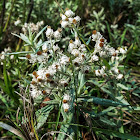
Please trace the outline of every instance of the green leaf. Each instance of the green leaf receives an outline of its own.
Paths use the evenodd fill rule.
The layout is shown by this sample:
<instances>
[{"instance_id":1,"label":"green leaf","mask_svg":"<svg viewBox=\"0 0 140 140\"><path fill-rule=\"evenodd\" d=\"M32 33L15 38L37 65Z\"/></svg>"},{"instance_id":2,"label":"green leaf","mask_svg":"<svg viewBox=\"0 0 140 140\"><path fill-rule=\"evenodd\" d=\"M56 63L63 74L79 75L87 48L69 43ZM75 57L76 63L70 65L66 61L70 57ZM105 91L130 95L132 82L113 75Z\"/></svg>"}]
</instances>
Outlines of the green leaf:
<instances>
[{"instance_id":1,"label":"green leaf","mask_svg":"<svg viewBox=\"0 0 140 140\"><path fill-rule=\"evenodd\" d=\"M10 55L21 54L25 54L32 53L32 51L23 51L21 52L16 52L8 53L5 55Z\"/></svg>"},{"instance_id":2,"label":"green leaf","mask_svg":"<svg viewBox=\"0 0 140 140\"><path fill-rule=\"evenodd\" d=\"M92 96L88 97L89 98L86 97L82 98L78 98L77 101L80 102L92 102L96 104L99 104L105 106L128 106L126 104L122 104L122 103L107 99L100 98Z\"/></svg>"},{"instance_id":3,"label":"green leaf","mask_svg":"<svg viewBox=\"0 0 140 140\"><path fill-rule=\"evenodd\" d=\"M97 131L105 134L111 136L117 137L123 139L136 140L140 140L140 138L136 137L137 136L133 136L131 135L126 133L122 133L115 131L103 129L98 129Z\"/></svg>"},{"instance_id":4,"label":"green leaf","mask_svg":"<svg viewBox=\"0 0 140 140\"><path fill-rule=\"evenodd\" d=\"M121 39L120 46L122 46L123 42L124 41L127 30L127 27L123 32L122 36L121 34Z\"/></svg>"},{"instance_id":5,"label":"green leaf","mask_svg":"<svg viewBox=\"0 0 140 140\"><path fill-rule=\"evenodd\" d=\"M123 96L119 96L115 98L120 101L122 103L128 105L130 105L124 98Z\"/></svg>"},{"instance_id":6,"label":"green leaf","mask_svg":"<svg viewBox=\"0 0 140 140\"><path fill-rule=\"evenodd\" d=\"M46 101L42 103L50 104L55 105L53 104L57 104L61 103L57 100L49 100L51 101Z\"/></svg>"},{"instance_id":7,"label":"green leaf","mask_svg":"<svg viewBox=\"0 0 140 140\"><path fill-rule=\"evenodd\" d=\"M20 33L20 36L16 34L13 33L11 34L21 39L27 43L27 44L31 45L31 43L28 38L28 36L27 38L24 34Z\"/></svg>"},{"instance_id":8,"label":"green leaf","mask_svg":"<svg viewBox=\"0 0 140 140\"><path fill-rule=\"evenodd\" d=\"M128 91L129 90L133 89L134 88L127 87L124 85L119 83L118 82L117 87L119 87L123 89Z\"/></svg>"},{"instance_id":9,"label":"green leaf","mask_svg":"<svg viewBox=\"0 0 140 140\"><path fill-rule=\"evenodd\" d=\"M79 86L78 90L78 94L80 94L81 91L86 82L85 83L85 79L84 74L83 74L80 72L79 71L78 77L79 83L79 84L78 88Z\"/></svg>"},{"instance_id":10,"label":"green leaf","mask_svg":"<svg viewBox=\"0 0 140 140\"><path fill-rule=\"evenodd\" d=\"M106 114L111 111L115 109L117 107L107 107L109 108L105 109L101 112L97 114L96 115L96 116L100 116Z\"/></svg>"},{"instance_id":11,"label":"green leaf","mask_svg":"<svg viewBox=\"0 0 140 140\"><path fill-rule=\"evenodd\" d=\"M113 121L109 120L106 118L102 116L101 118L100 116L100 121L105 125L113 127L117 127L117 126Z\"/></svg>"},{"instance_id":12,"label":"green leaf","mask_svg":"<svg viewBox=\"0 0 140 140\"><path fill-rule=\"evenodd\" d=\"M112 39L113 41L111 34L112 34L110 28L109 23L106 21L105 20L107 27L107 29L109 34L109 38L111 43L113 42Z\"/></svg>"},{"instance_id":13,"label":"green leaf","mask_svg":"<svg viewBox=\"0 0 140 140\"><path fill-rule=\"evenodd\" d=\"M33 41L34 43L36 41L38 37L42 34L45 29L46 31L47 26L45 26L36 36Z\"/></svg>"},{"instance_id":14,"label":"green leaf","mask_svg":"<svg viewBox=\"0 0 140 140\"><path fill-rule=\"evenodd\" d=\"M37 130L41 127L43 126L46 121L48 117L50 112L54 107L53 105L49 106L51 105L48 105L42 108L36 112L37 118L37 124L36 128Z\"/></svg>"},{"instance_id":15,"label":"green leaf","mask_svg":"<svg viewBox=\"0 0 140 140\"><path fill-rule=\"evenodd\" d=\"M64 140L66 135L64 133L68 134L68 130L70 126L69 124L67 125L61 125L60 132L64 132L62 133L60 133L57 138L57 140ZM66 115L68 115L67 119L67 123L71 123L73 117L73 113L70 112Z\"/></svg>"},{"instance_id":16,"label":"green leaf","mask_svg":"<svg viewBox=\"0 0 140 140\"><path fill-rule=\"evenodd\" d=\"M19 104L17 103L19 103L18 99L18 95L14 93L14 88L12 87L10 75L7 74L6 66L6 62L4 62L3 69L3 73L5 86L6 88L5 92L9 95L9 97L15 101L15 103Z\"/></svg>"},{"instance_id":17,"label":"green leaf","mask_svg":"<svg viewBox=\"0 0 140 140\"><path fill-rule=\"evenodd\" d=\"M89 44L91 40L91 37L89 37L88 42L87 40L86 45L90 45Z\"/></svg>"},{"instance_id":18,"label":"green leaf","mask_svg":"<svg viewBox=\"0 0 140 140\"><path fill-rule=\"evenodd\" d=\"M115 99L115 97L110 91L103 87L100 87L100 83L99 85L98 81L90 80L87 81L91 83L92 83L97 86L104 92L108 94L112 99Z\"/></svg>"},{"instance_id":19,"label":"green leaf","mask_svg":"<svg viewBox=\"0 0 140 140\"><path fill-rule=\"evenodd\" d=\"M102 59L105 66L109 69L110 69L110 66L108 62L104 59Z\"/></svg>"}]
</instances>

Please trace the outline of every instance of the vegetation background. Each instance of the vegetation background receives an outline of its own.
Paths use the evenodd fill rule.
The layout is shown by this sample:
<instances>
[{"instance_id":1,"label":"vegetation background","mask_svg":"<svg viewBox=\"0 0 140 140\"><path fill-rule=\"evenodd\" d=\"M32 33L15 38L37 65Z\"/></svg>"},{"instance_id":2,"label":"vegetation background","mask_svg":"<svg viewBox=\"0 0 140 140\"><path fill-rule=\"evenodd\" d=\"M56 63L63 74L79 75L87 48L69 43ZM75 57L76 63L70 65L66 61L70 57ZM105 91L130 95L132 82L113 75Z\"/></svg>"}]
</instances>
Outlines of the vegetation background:
<instances>
[{"instance_id":1,"label":"vegetation background","mask_svg":"<svg viewBox=\"0 0 140 140\"><path fill-rule=\"evenodd\" d=\"M9 47L11 48L12 52L26 51L30 51L29 47L24 45L21 39L19 39L10 33L13 33L19 34L25 22L28 23L32 22L36 23L39 21L44 21L44 25L49 25L56 30L60 25L60 18L61 8L63 9L68 8L72 10L81 17L81 24L82 30L80 31L84 36L85 41L89 40L88 39L87 35L91 35L93 30L96 30L102 33L112 47L116 48L120 46L127 46L128 50L126 59L122 63L133 78L132 79L135 84L136 82L136 87L132 87L135 90L127 91L125 95L130 104L139 107L140 105L140 89L139 91L140 83L140 0L58 0L57 2L53 0L0 0L0 52ZM24 85L26 87L28 81L26 81L28 74L32 72L36 67L31 65L24 61L21 62L18 58L18 54L15 55L13 60L8 59L5 63L7 65L0 65L0 120L14 126L13 122L21 119L23 114L22 111L18 112L18 117L16 118L18 107L22 108L23 104L19 100L20 96L15 93L15 91L19 91L19 83ZM140 112L133 111L135 112L126 115L124 119L125 125L125 132L129 133L135 136L140 137ZM0 139L16 139L17 137L10 132L0 127ZM19 19L22 23L16 27L14 23ZM45 133L44 128L42 134ZM86 139L90 138L90 134ZM26 65L28 67L22 67Z\"/></svg>"}]
</instances>

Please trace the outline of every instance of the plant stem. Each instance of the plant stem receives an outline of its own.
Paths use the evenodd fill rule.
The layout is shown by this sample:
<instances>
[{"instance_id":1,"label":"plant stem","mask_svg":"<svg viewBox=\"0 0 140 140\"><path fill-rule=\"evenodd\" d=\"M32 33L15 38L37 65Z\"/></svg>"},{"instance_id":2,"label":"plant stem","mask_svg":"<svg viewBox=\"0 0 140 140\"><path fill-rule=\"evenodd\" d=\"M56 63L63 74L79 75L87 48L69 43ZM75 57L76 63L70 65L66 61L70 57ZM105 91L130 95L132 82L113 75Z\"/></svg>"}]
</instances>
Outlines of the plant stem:
<instances>
[{"instance_id":1,"label":"plant stem","mask_svg":"<svg viewBox=\"0 0 140 140\"><path fill-rule=\"evenodd\" d=\"M30 19L33 8L34 4L34 0L30 0L31 5L30 10L28 14L27 21L26 22L28 23Z\"/></svg>"},{"instance_id":2,"label":"plant stem","mask_svg":"<svg viewBox=\"0 0 140 140\"><path fill-rule=\"evenodd\" d=\"M25 23L26 13L26 0L24 0L24 14L23 12L24 18L23 23Z\"/></svg>"},{"instance_id":3,"label":"plant stem","mask_svg":"<svg viewBox=\"0 0 140 140\"><path fill-rule=\"evenodd\" d=\"M8 16L5 26L3 30L3 32L5 32L7 27L10 20L10 19L12 12L15 2L15 0L13 0L12 3L12 4L9 15Z\"/></svg>"},{"instance_id":4,"label":"plant stem","mask_svg":"<svg viewBox=\"0 0 140 140\"><path fill-rule=\"evenodd\" d=\"M1 17L1 28L3 28L4 21L5 11L6 0L4 0L3 3L3 7Z\"/></svg>"},{"instance_id":5,"label":"plant stem","mask_svg":"<svg viewBox=\"0 0 140 140\"><path fill-rule=\"evenodd\" d=\"M61 110L62 103L61 101L59 108L58 117L57 115L56 127L55 128L57 132L57 126L58 128L59 121ZM56 134L53 136L53 140L54 138Z\"/></svg>"},{"instance_id":6,"label":"plant stem","mask_svg":"<svg viewBox=\"0 0 140 140\"><path fill-rule=\"evenodd\" d=\"M39 140L38 136L34 127L33 118L32 113L31 116L31 120L32 128L33 128L36 139L37 140Z\"/></svg>"}]
</instances>

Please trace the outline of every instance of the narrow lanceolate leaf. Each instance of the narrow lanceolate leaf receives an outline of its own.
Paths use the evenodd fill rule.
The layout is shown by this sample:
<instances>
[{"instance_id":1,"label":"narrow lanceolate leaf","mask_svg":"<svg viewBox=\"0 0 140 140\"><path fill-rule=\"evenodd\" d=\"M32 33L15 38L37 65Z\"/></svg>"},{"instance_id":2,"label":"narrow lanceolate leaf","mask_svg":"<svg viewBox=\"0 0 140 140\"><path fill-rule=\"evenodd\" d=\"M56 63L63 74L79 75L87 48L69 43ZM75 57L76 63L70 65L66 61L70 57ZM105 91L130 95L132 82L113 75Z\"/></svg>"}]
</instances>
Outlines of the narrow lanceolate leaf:
<instances>
[{"instance_id":1,"label":"narrow lanceolate leaf","mask_svg":"<svg viewBox=\"0 0 140 140\"><path fill-rule=\"evenodd\" d=\"M127 87L124 85L119 83L118 82L117 87L119 87L125 90L131 90L133 88Z\"/></svg>"},{"instance_id":2,"label":"narrow lanceolate leaf","mask_svg":"<svg viewBox=\"0 0 140 140\"><path fill-rule=\"evenodd\" d=\"M115 99L115 97L110 91L103 87L101 87L99 83L97 82L99 81L90 80L87 82L92 83L97 86L104 92L108 94L112 99Z\"/></svg>"},{"instance_id":3,"label":"narrow lanceolate leaf","mask_svg":"<svg viewBox=\"0 0 140 140\"><path fill-rule=\"evenodd\" d=\"M48 101L44 101L43 103L50 104L54 104L52 105L57 104L61 103L57 100L52 100Z\"/></svg>"},{"instance_id":4,"label":"narrow lanceolate leaf","mask_svg":"<svg viewBox=\"0 0 140 140\"><path fill-rule=\"evenodd\" d=\"M16 101L17 105L19 101L18 100L18 94L17 96L14 92L14 88L12 86L10 75L8 75L6 68L6 62L4 62L3 69L4 82L6 89L3 91L6 92L9 96L9 97Z\"/></svg>"},{"instance_id":5,"label":"narrow lanceolate leaf","mask_svg":"<svg viewBox=\"0 0 140 140\"><path fill-rule=\"evenodd\" d=\"M68 130L70 126L69 124L65 125L61 125L60 132L63 132L59 134L57 138L57 140L64 140L66 136L66 134L69 134L69 131ZM73 113L69 112L68 115L67 119L67 123L71 123L73 117Z\"/></svg>"},{"instance_id":6,"label":"narrow lanceolate leaf","mask_svg":"<svg viewBox=\"0 0 140 140\"><path fill-rule=\"evenodd\" d=\"M50 112L54 107L53 105L49 106L51 105L48 105L42 108L36 112L37 118L37 124L36 129L38 129L43 126L46 121L48 117Z\"/></svg>"},{"instance_id":7,"label":"narrow lanceolate leaf","mask_svg":"<svg viewBox=\"0 0 140 140\"><path fill-rule=\"evenodd\" d=\"M2 128L7 130L18 136L24 140L26 140L26 138L19 132L21 131L19 131L13 127L9 125L2 122L0 122L0 127L2 127Z\"/></svg>"},{"instance_id":8,"label":"narrow lanceolate leaf","mask_svg":"<svg viewBox=\"0 0 140 140\"><path fill-rule=\"evenodd\" d=\"M128 106L126 104L122 104L122 103L107 99L100 98L92 96L91 98L91 96L88 98L78 98L78 102L92 102L96 104L99 104L105 106L120 106L118 105L123 106Z\"/></svg>"},{"instance_id":9,"label":"narrow lanceolate leaf","mask_svg":"<svg viewBox=\"0 0 140 140\"><path fill-rule=\"evenodd\" d=\"M124 45L123 44L123 40L124 41L127 30L127 27L123 32L122 36L121 34L121 39L120 46Z\"/></svg>"},{"instance_id":10,"label":"narrow lanceolate leaf","mask_svg":"<svg viewBox=\"0 0 140 140\"><path fill-rule=\"evenodd\" d=\"M31 43L28 38L28 36L27 38L24 34L20 33L20 36L16 34L12 33L12 35L16 36L24 41L28 44L31 45Z\"/></svg>"},{"instance_id":11,"label":"narrow lanceolate leaf","mask_svg":"<svg viewBox=\"0 0 140 140\"><path fill-rule=\"evenodd\" d=\"M103 62L105 66L109 69L110 69L110 65L109 64L106 60L107 59L103 59Z\"/></svg>"},{"instance_id":12,"label":"narrow lanceolate leaf","mask_svg":"<svg viewBox=\"0 0 140 140\"><path fill-rule=\"evenodd\" d=\"M79 84L78 93L79 95L81 91L86 82L85 81L84 76L80 71L78 76Z\"/></svg>"},{"instance_id":13,"label":"narrow lanceolate leaf","mask_svg":"<svg viewBox=\"0 0 140 140\"><path fill-rule=\"evenodd\" d=\"M137 136L133 136L131 135L126 133L122 133L115 131L103 129L98 129L97 131L105 134L111 136L120 138L125 140L129 139L127 140L140 140L140 138L136 137Z\"/></svg>"},{"instance_id":14,"label":"narrow lanceolate leaf","mask_svg":"<svg viewBox=\"0 0 140 140\"><path fill-rule=\"evenodd\" d=\"M19 54L23 54L34 53L30 51L23 51L21 52L15 52L5 54L7 55L12 55Z\"/></svg>"},{"instance_id":15,"label":"narrow lanceolate leaf","mask_svg":"<svg viewBox=\"0 0 140 140\"><path fill-rule=\"evenodd\" d=\"M90 45L89 44L91 40L91 37L89 37L88 42L87 40L86 45Z\"/></svg>"},{"instance_id":16,"label":"narrow lanceolate leaf","mask_svg":"<svg viewBox=\"0 0 140 140\"><path fill-rule=\"evenodd\" d=\"M47 27L46 25L36 36L33 41L35 42L39 36L43 33L44 29L45 31Z\"/></svg>"},{"instance_id":17,"label":"narrow lanceolate leaf","mask_svg":"<svg viewBox=\"0 0 140 140\"><path fill-rule=\"evenodd\" d=\"M113 121L108 119L104 117L100 117L100 120L102 123L103 124L109 127L109 126L113 127L117 127L117 126Z\"/></svg>"}]
</instances>

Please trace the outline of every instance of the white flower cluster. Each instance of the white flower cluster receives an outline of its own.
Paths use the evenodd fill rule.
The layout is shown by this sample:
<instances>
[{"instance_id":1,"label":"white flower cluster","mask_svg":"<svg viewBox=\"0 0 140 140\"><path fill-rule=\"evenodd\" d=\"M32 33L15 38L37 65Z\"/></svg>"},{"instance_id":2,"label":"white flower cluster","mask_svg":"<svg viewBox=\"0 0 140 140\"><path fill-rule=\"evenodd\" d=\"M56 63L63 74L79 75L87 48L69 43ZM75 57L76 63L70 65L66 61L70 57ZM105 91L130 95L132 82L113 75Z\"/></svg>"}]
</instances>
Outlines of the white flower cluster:
<instances>
[{"instance_id":1,"label":"white flower cluster","mask_svg":"<svg viewBox=\"0 0 140 140\"><path fill-rule=\"evenodd\" d=\"M29 62L34 64L34 63L38 62L39 63L43 63L47 62L48 58L48 54L46 52L38 51L37 53L33 54L27 54L26 57L29 61Z\"/></svg>"},{"instance_id":2,"label":"white flower cluster","mask_svg":"<svg viewBox=\"0 0 140 140\"><path fill-rule=\"evenodd\" d=\"M62 33L62 29L60 28L59 28L55 31L53 31L53 28L52 30L50 26L47 27L46 36L48 39L53 37L57 40L60 40L62 36L61 31Z\"/></svg>"},{"instance_id":3,"label":"white flower cluster","mask_svg":"<svg viewBox=\"0 0 140 140\"><path fill-rule=\"evenodd\" d=\"M62 36L62 29L59 28L54 32L52 28L48 25L46 32L46 36L48 40L43 45L41 50L34 54L29 54L26 56L30 63L41 63L43 64L38 71L34 71L32 74L32 80L30 86L30 92L33 98L37 98L37 96L44 94L53 94L54 92L63 97L63 108L65 112L68 112L70 108L70 102L72 99L68 93L70 88L68 85L73 84L74 87L74 80L71 80L71 77L73 77L73 73L79 73L79 70L85 76L88 72L95 77L113 77L118 80L123 79L123 74L120 73L119 67L119 63L124 57L127 50L126 48L118 48L117 50L112 47L108 46L106 39L98 32L94 29L92 36L92 41L95 41L95 45L94 50L89 52L87 49L87 45L82 43L75 29L74 30L75 36L75 40L70 39L68 46L62 50L56 42L59 42ZM65 14L61 15L62 19L61 25L63 28L72 26L72 24L76 24L80 22L80 17L74 17L75 14L70 10L66 10ZM107 65L103 62L107 60ZM65 90L65 94L63 96L63 91Z\"/></svg>"},{"instance_id":4,"label":"white flower cluster","mask_svg":"<svg viewBox=\"0 0 140 140\"><path fill-rule=\"evenodd\" d=\"M31 23L25 23L22 28L22 30L24 33L25 34L28 30L29 27L32 33L33 32L38 32L40 28L44 23L45 22L41 21L39 22L35 23L37 24Z\"/></svg>"},{"instance_id":5,"label":"white flower cluster","mask_svg":"<svg viewBox=\"0 0 140 140\"><path fill-rule=\"evenodd\" d=\"M121 48L117 50L116 50L112 47L110 47L107 43L106 39L98 32L95 30L94 30L92 34L92 40L96 42L95 47L94 54L94 58L96 53L97 54L98 53L100 57L105 57L103 58L110 57L115 57L117 58L119 54L125 54L127 50L125 47L125 49ZM96 59L98 62L99 58L98 60L96 56Z\"/></svg>"},{"instance_id":6,"label":"white flower cluster","mask_svg":"<svg viewBox=\"0 0 140 140\"><path fill-rule=\"evenodd\" d=\"M11 52L11 48L9 47L7 48L5 48L4 51L3 50L0 54L0 61L1 63L0 64L3 65L3 61L5 60L6 56L6 54ZM10 55L10 59L14 59L14 55Z\"/></svg>"},{"instance_id":7,"label":"white flower cluster","mask_svg":"<svg viewBox=\"0 0 140 140\"><path fill-rule=\"evenodd\" d=\"M71 27L73 23L75 25L76 25L80 23L81 18L78 16L74 17L75 13L72 11L68 9L65 10L67 11L63 14L61 14L61 17L62 19L60 23L61 23L62 28Z\"/></svg>"},{"instance_id":8,"label":"white flower cluster","mask_svg":"<svg viewBox=\"0 0 140 140\"><path fill-rule=\"evenodd\" d=\"M32 97L35 98L40 95L42 94L46 94L51 92L51 89L55 89L54 88L58 90L61 87L66 87L68 86L68 82L67 77L64 77L63 75L64 78L59 79L58 76L57 72L60 71L62 71L63 67L63 65L61 65L61 61L57 61L59 62L55 62L51 65L46 68L43 68L37 71L34 71L32 74L32 78L33 76L30 86L30 92ZM60 76L62 77L62 75Z\"/></svg>"},{"instance_id":9,"label":"white flower cluster","mask_svg":"<svg viewBox=\"0 0 140 140\"><path fill-rule=\"evenodd\" d=\"M115 48L111 47L108 45L106 40L100 33L95 30L94 30L92 34L92 41L93 41L97 42L95 44L95 48L92 56L90 61L92 62L99 61L99 58L108 59L108 60L110 64L114 64L114 68L113 66L112 68L107 74L106 71L107 71L104 65L101 69L99 69L95 70L95 75L98 76L106 76L110 74L116 77L116 79L121 79L123 78L123 74L120 74L120 72L117 67L118 67L119 63L122 59L123 58L119 56L123 54L126 54L127 50L126 48L118 48L116 51Z\"/></svg>"}]
</instances>

